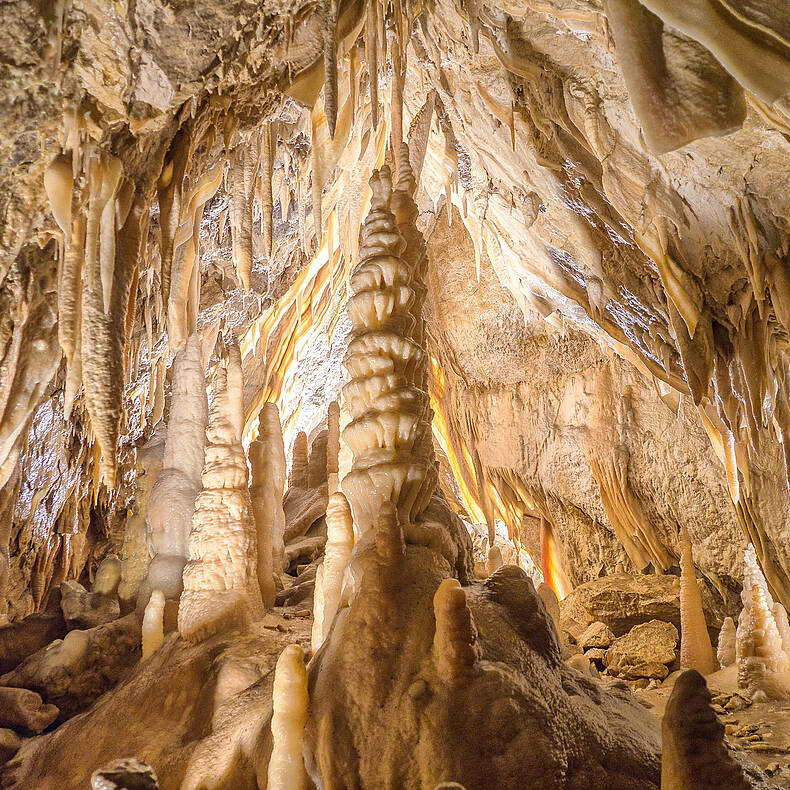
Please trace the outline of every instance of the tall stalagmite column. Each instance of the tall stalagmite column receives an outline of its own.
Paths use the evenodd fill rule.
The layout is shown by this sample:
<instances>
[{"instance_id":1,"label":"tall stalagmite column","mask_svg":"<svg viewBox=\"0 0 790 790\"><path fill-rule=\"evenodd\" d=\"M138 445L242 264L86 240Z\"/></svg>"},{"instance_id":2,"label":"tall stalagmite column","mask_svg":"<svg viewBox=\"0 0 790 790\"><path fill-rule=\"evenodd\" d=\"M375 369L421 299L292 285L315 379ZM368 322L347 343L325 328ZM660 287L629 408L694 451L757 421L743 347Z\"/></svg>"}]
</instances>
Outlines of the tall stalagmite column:
<instances>
[{"instance_id":1,"label":"tall stalagmite column","mask_svg":"<svg viewBox=\"0 0 790 790\"><path fill-rule=\"evenodd\" d=\"M182 572L187 559L187 543L192 525L196 499L201 489L201 474L205 458L206 428L208 420L208 406L205 391L205 376L200 339L194 333L176 355L173 364L172 401L161 471L149 497L147 513L148 541L152 559L145 582L141 586L138 604L141 609L145 607L152 590L161 590L167 599L177 600L181 593Z\"/></svg>"},{"instance_id":2,"label":"tall stalagmite column","mask_svg":"<svg viewBox=\"0 0 790 790\"><path fill-rule=\"evenodd\" d=\"M681 568L680 591L680 608L682 637L680 661L682 670L694 669L704 675L710 674L716 671L717 665L706 624L700 591L697 583L692 551L692 543L686 528L682 527L680 533L680 562Z\"/></svg>"},{"instance_id":3,"label":"tall stalagmite column","mask_svg":"<svg viewBox=\"0 0 790 790\"><path fill-rule=\"evenodd\" d=\"M374 524L383 502L390 501L396 505L402 523L413 523L427 506L435 486L436 473L431 441L431 417L425 385L426 377L426 354L420 343L423 331L419 313L422 291L414 280L421 264L418 251L403 238L390 206L392 191L390 170L386 165L371 176L370 183L373 192L370 211L364 223L360 261L351 276L351 295L347 308L352 327L348 349L344 363L352 379L343 387L344 405L351 419L343 431L343 439L350 449L353 457L351 470L342 481L342 488L351 506L356 527L362 534ZM408 196L406 192L397 198L405 203Z\"/></svg>"},{"instance_id":4,"label":"tall stalagmite column","mask_svg":"<svg viewBox=\"0 0 790 790\"><path fill-rule=\"evenodd\" d=\"M203 488L198 496L189 541L189 558L183 573L184 590L180 601L178 625L181 636L193 640L201 639L223 629L262 615L263 609L257 571L257 540L248 487L247 462L241 442L244 423L243 385L239 347L235 344L228 346L225 357L216 374L202 478Z\"/></svg>"},{"instance_id":5,"label":"tall stalagmite column","mask_svg":"<svg viewBox=\"0 0 790 790\"><path fill-rule=\"evenodd\" d=\"M250 443L249 454L252 476L250 492L257 534L258 576L264 604L268 608L273 607L276 590L274 575L281 573L283 563L285 518L283 510L283 492L285 481L285 458L282 431L277 404L267 403L262 407L259 417L259 439Z\"/></svg>"}]
</instances>

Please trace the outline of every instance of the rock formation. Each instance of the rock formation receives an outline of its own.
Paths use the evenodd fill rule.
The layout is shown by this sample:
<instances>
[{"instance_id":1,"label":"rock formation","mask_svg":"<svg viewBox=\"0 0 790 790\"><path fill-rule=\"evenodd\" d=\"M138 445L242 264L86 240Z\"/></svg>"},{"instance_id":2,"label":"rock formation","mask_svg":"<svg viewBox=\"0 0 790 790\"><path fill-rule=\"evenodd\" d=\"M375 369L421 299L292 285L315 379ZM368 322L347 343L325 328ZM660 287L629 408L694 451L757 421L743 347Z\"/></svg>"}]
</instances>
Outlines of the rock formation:
<instances>
[{"instance_id":1,"label":"rock formation","mask_svg":"<svg viewBox=\"0 0 790 790\"><path fill-rule=\"evenodd\" d=\"M686 528L681 528L680 537L680 562L681 566L680 597L681 632L680 665L683 670L694 669L704 675L714 672L717 668L706 624L701 595L697 583L692 551L692 544Z\"/></svg>"},{"instance_id":2,"label":"rock formation","mask_svg":"<svg viewBox=\"0 0 790 790\"><path fill-rule=\"evenodd\" d=\"M193 334L184 346L176 355L173 363L172 404L162 460L162 468L151 491L147 506L148 543L151 559L145 580L141 584L137 602L141 610L147 605L152 590L161 590L167 599L178 601L182 587L181 575L188 556L187 547L203 470L208 408L205 393L205 378L200 338Z\"/></svg>"},{"instance_id":3,"label":"rock formation","mask_svg":"<svg viewBox=\"0 0 790 790\"><path fill-rule=\"evenodd\" d=\"M179 602L178 629L184 639L198 639L262 614L261 592L257 572L257 552L255 524L251 510L246 459L241 443L243 427L243 386L241 364L238 346L230 344L215 376L202 477L203 488L197 497L188 546L188 559L183 572L183 591Z\"/></svg>"},{"instance_id":4,"label":"rock formation","mask_svg":"<svg viewBox=\"0 0 790 790\"><path fill-rule=\"evenodd\" d=\"M737 762L729 755L724 742L724 726L718 721L711 705L711 695L701 674L695 670L688 670L681 675L676 682L664 716L662 727L662 757L661 790L685 790L692 787L702 790L729 787L739 790L747 790L750 786Z\"/></svg>"},{"instance_id":5,"label":"rock formation","mask_svg":"<svg viewBox=\"0 0 790 790\"><path fill-rule=\"evenodd\" d=\"M299 786L366 788L621 788L787 785L790 682L790 542L790 274L790 20L782 3L656 0L345 3L56 3L5 3L0 48L0 715L0 786L68 790L139 783L174 790ZM659 776L658 722L673 687L665 720L664 777ZM207 427L206 381L213 385L212 420Z\"/></svg>"}]
</instances>

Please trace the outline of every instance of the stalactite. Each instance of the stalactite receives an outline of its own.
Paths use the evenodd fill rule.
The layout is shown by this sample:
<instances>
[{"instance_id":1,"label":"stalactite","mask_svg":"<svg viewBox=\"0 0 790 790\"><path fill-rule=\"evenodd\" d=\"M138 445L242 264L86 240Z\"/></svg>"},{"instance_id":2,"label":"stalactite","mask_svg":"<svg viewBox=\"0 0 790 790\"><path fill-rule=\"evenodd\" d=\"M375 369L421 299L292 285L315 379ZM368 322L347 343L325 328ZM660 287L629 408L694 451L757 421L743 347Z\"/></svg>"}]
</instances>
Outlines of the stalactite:
<instances>
[{"instance_id":1,"label":"stalactite","mask_svg":"<svg viewBox=\"0 0 790 790\"><path fill-rule=\"evenodd\" d=\"M441 582L434 596L434 613L436 626L433 644L433 655L438 674L446 682L451 685L457 685L468 679L474 673L479 656L479 649L476 643L477 631L470 611L468 607L466 593L456 578L448 578Z\"/></svg>"},{"instance_id":2,"label":"stalactite","mask_svg":"<svg viewBox=\"0 0 790 790\"><path fill-rule=\"evenodd\" d=\"M266 123L263 128L262 137L261 168L261 204L262 228L264 240L264 248L267 259L271 259L273 244L273 205L272 174L275 155L276 140L273 139L272 123ZM281 203L283 222L287 221L287 207L283 208Z\"/></svg>"},{"instance_id":3,"label":"stalactite","mask_svg":"<svg viewBox=\"0 0 790 790\"><path fill-rule=\"evenodd\" d=\"M149 545L152 557L146 579L140 589L139 608L144 607L152 590L160 589L168 600L178 600L181 593L182 572L188 556L187 545L192 525L196 499L201 489L201 475L203 471L208 411L205 389L205 377L200 339L194 334L174 358L171 390L172 396L161 470L150 494L146 513Z\"/></svg>"},{"instance_id":4,"label":"stalactite","mask_svg":"<svg viewBox=\"0 0 790 790\"><path fill-rule=\"evenodd\" d=\"M252 516L248 487L247 463L241 443L244 425L243 384L240 353L237 345L231 343L216 373L202 477L203 488L197 498L188 547L189 557L183 571L183 586L178 615L178 626L181 637L196 642L221 630L259 617L263 610L257 572L257 553L255 524Z\"/></svg>"},{"instance_id":5,"label":"stalactite","mask_svg":"<svg viewBox=\"0 0 790 790\"><path fill-rule=\"evenodd\" d=\"M308 450L307 435L303 430L297 433L292 450L292 459L291 470L288 482L290 488L307 488L308 484Z\"/></svg>"},{"instance_id":6,"label":"stalactite","mask_svg":"<svg viewBox=\"0 0 790 790\"><path fill-rule=\"evenodd\" d=\"M336 400L330 403L328 410L327 446L326 455L326 470L329 496L337 492L339 488L339 455L340 433L340 407Z\"/></svg>"},{"instance_id":7,"label":"stalactite","mask_svg":"<svg viewBox=\"0 0 790 790\"><path fill-rule=\"evenodd\" d=\"M265 608L270 608L274 605L275 589L274 575L283 571L285 518L283 510L283 494L285 479L285 459L281 426L277 404L265 403L259 415L259 439L250 444L249 455L252 472L250 491L257 535L258 577Z\"/></svg>"},{"instance_id":8,"label":"stalactite","mask_svg":"<svg viewBox=\"0 0 790 790\"><path fill-rule=\"evenodd\" d=\"M703 676L695 670L689 670L680 675L675 684L662 721L662 757L661 790L719 790L726 788L733 790L748 790L749 786L738 763L729 755L724 742L724 725L720 723L712 707L711 696Z\"/></svg>"},{"instance_id":9,"label":"stalactite","mask_svg":"<svg viewBox=\"0 0 790 790\"><path fill-rule=\"evenodd\" d=\"M390 47L392 62L391 111L391 142L392 150L395 156L395 178L397 183L401 177L399 165L400 155L403 141L403 109L404 71L405 63L402 63L401 43L397 39Z\"/></svg>"},{"instance_id":10,"label":"stalactite","mask_svg":"<svg viewBox=\"0 0 790 790\"><path fill-rule=\"evenodd\" d=\"M144 612L142 624L142 660L146 659L160 648L164 640L164 622L165 596L162 591L156 589L152 591Z\"/></svg>"},{"instance_id":11,"label":"stalactite","mask_svg":"<svg viewBox=\"0 0 790 790\"><path fill-rule=\"evenodd\" d=\"M68 242L68 235L71 231L72 193L74 182L74 177L72 163L72 158L70 154L60 154L53 158L44 173L44 186L49 201L53 216Z\"/></svg>"},{"instance_id":12,"label":"stalactite","mask_svg":"<svg viewBox=\"0 0 790 790\"><path fill-rule=\"evenodd\" d=\"M229 210L231 225L232 253L235 269L243 288L249 292L253 257L252 229L253 225L253 198L254 176L257 169L257 160L253 153L254 147L250 144L241 144L234 149L231 156L228 176L229 198Z\"/></svg>"},{"instance_id":13,"label":"stalactite","mask_svg":"<svg viewBox=\"0 0 790 790\"><path fill-rule=\"evenodd\" d=\"M374 130L378 128L379 114L378 91L378 45L376 39L377 34L376 23L376 12L377 0L372 0L367 3L365 25L365 56L369 75L371 112L372 125Z\"/></svg>"},{"instance_id":14,"label":"stalactite","mask_svg":"<svg viewBox=\"0 0 790 790\"><path fill-rule=\"evenodd\" d=\"M406 245L390 210L391 184L389 168L385 166L371 177L372 196L370 212L363 226L363 245L360 251L360 261L350 279L352 294L347 307L352 329L344 363L352 378L343 388L343 397L351 419L341 433L353 456L352 469L342 482L342 488L351 505L356 527L362 534L372 525L384 501L390 500L398 506L401 523L413 524L430 499L437 478L430 435L430 412L424 387L427 375L425 353L412 334L419 323L411 311L417 292L411 282L419 283L419 273L411 269L412 260L402 258ZM419 245L416 239L412 239L415 255Z\"/></svg>"},{"instance_id":15,"label":"stalactite","mask_svg":"<svg viewBox=\"0 0 790 790\"><path fill-rule=\"evenodd\" d=\"M114 488L117 468L116 450L123 402L125 323L130 280L135 267L139 265L142 232L148 207L140 194L135 197L127 218L113 246L115 260L113 265L114 281L109 313L104 310L104 294L100 271L101 259L96 253L98 238L97 216L104 207L100 202L96 207L92 196L86 236L86 275L83 279L81 335L81 359L86 403L92 426L101 451L102 476L108 488ZM104 160L94 163L93 184L104 183L105 179L101 172L105 165ZM110 167L111 171L121 171L119 165ZM109 190L102 189L102 196ZM115 218L113 213L113 235ZM110 182L116 177L111 174Z\"/></svg>"},{"instance_id":16,"label":"stalactite","mask_svg":"<svg viewBox=\"0 0 790 790\"><path fill-rule=\"evenodd\" d=\"M163 304L167 305L170 297L171 278L176 233L182 217L182 197L183 183L190 152L190 136L183 128L176 134L167 157L157 186L160 215L159 225L160 229L161 283Z\"/></svg>"},{"instance_id":17,"label":"stalactite","mask_svg":"<svg viewBox=\"0 0 790 790\"><path fill-rule=\"evenodd\" d=\"M734 620L730 617L726 617L720 630L717 649L717 656L719 664L722 669L734 664L736 660L736 630Z\"/></svg>"},{"instance_id":18,"label":"stalactite","mask_svg":"<svg viewBox=\"0 0 790 790\"><path fill-rule=\"evenodd\" d=\"M704 675L710 674L716 671L716 663L707 629L700 591L697 583L692 551L692 542L684 525L680 531L680 564L681 568L680 589L681 638L680 661L681 670L694 669Z\"/></svg>"},{"instance_id":19,"label":"stalactite","mask_svg":"<svg viewBox=\"0 0 790 790\"><path fill-rule=\"evenodd\" d=\"M354 535L351 511L348 502L343 494L337 493L330 496L326 512L327 540L322 568L322 580L320 596L321 604L319 608L320 616L315 616L312 645L314 653L327 637L336 613L340 607L341 597L344 575L350 559L354 543Z\"/></svg>"},{"instance_id":20,"label":"stalactite","mask_svg":"<svg viewBox=\"0 0 790 790\"><path fill-rule=\"evenodd\" d=\"M86 236L86 220L83 212L79 212L71 221L71 235L64 258L64 265L58 288L58 334L59 342L68 362L72 360L79 342L81 303L81 288Z\"/></svg>"},{"instance_id":21,"label":"stalactite","mask_svg":"<svg viewBox=\"0 0 790 790\"><path fill-rule=\"evenodd\" d=\"M189 305L190 299L194 300L194 287L199 284L199 233L205 204L213 197L221 182L224 169L224 162L220 162L199 178L187 197L182 203L181 219L173 240L173 261L167 310L168 340L171 350L176 351L182 347L197 326L190 325L189 314Z\"/></svg>"},{"instance_id":22,"label":"stalactite","mask_svg":"<svg viewBox=\"0 0 790 790\"><path fill-rule=\"evenodd\" d=\"M330 137L334 139L338 107L338 80L337 57L337 0L324 0L324 107L328 125Z\"/></svg>"},{"instance_id":23,"label":"stalactite","mask_svg":"<svg viewBox=\"0 0 790 790\"><path fill-rule=\"evenodd\" d=\"M420 177L427 150L431 127L434 115L434 91L430 90L424 104L413 118L408 132L408 143L411 167L414 177L418 181Z\"/></svg>"},{"instance_id":24,"label":"stalactite","mask_svg":"<svg viewBox=\"0 0 790 790\"><path fill-rule=\"evenodd\" d=\"M308 783L302 753L303 733L307 718L307 711L309 702L307 678L302 649L295 643L286 647L280 655L276 664L273 692L273 709L271 728L273 746L268 768L267 789L272 790L306 790Z\"/></svg>"}]
</instances>

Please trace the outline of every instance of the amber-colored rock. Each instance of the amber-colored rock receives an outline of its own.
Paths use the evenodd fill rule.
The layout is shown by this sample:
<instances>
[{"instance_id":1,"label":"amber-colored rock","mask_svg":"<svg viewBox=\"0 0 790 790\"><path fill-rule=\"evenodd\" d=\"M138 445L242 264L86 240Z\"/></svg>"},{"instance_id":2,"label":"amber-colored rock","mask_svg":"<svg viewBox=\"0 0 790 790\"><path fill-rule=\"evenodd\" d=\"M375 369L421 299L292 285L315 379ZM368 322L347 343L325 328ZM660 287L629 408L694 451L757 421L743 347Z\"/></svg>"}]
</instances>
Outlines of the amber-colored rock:
<instances>
[{"instance_id":1,"label":"amber-colored rock","mask_svg":"<svg viewBox=\"0 0 790 790\"><path fill-rule=\"evenodd\" d=\"M615 639L614 635L607 625L599 621L587 627L577 638L577 645L585 651L589 648L608 648Z\"/></svg>"}]
</instances>

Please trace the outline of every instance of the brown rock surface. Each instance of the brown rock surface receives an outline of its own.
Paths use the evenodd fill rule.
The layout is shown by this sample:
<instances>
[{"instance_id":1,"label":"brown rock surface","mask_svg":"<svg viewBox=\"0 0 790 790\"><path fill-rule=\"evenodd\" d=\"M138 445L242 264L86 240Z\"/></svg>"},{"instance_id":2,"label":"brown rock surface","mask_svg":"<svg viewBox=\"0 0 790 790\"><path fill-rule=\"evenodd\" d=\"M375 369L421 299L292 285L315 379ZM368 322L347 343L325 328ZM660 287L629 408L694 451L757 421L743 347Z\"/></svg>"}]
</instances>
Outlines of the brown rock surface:
<instances>
[{"instance_id":1,"label":"brown rock surface","mask_svg":"<svg viewBox=\"0 0 790 790\"><path fill-rule=\"evenodd\" d=\"M589 648L607 648L611 645L615 638L613 633L605 623L599 621L593 623L589 626L577 637L576 641L577 645L585 651Z\"/></svg>"},{"instance_id":2,"label":"brown rock surface","mask_svg":"<svg viewBox=\"0 0 790 790\"><path fill-rule=\"evenodd\" d=\"M628 680L647 678L664 679L669 673L668 665L675 660L678 641L678 631L672 624L656 620L652 620L635 626L625 635L617 638L606 652L604 659L609 674Z\"/></svg>"},{"instance_id":3,"label":"brown rock surface","mask_svg":"<svg viewBox=\"0 0 790 790\"><path fill-rule=\"evenodd\" d=\"M24 688L12 688L0 686L0 727L39 733L52 723L58 716L58 709L55 705L44 704L39 694Z\"/></svg>"},{"instance_id":4,"label":"brown rock surface","mask_svg":"<svg viewBox=\"0 0 790 790\"><path fill-rule=\"evenodd\" d=\"M578 639L590 625L598 621L604 623L615 636L622 636L637 624L656 619L668 622L680 629L680 608L679 587L676 576L651 574L643 575L616 574L598 579L576 587L561 603L561 627ZM710 630L720 628L722 621L719 607L715 605L712 595L708 594L703 599L707 624Z\"/></svg>"}]
</instances>

